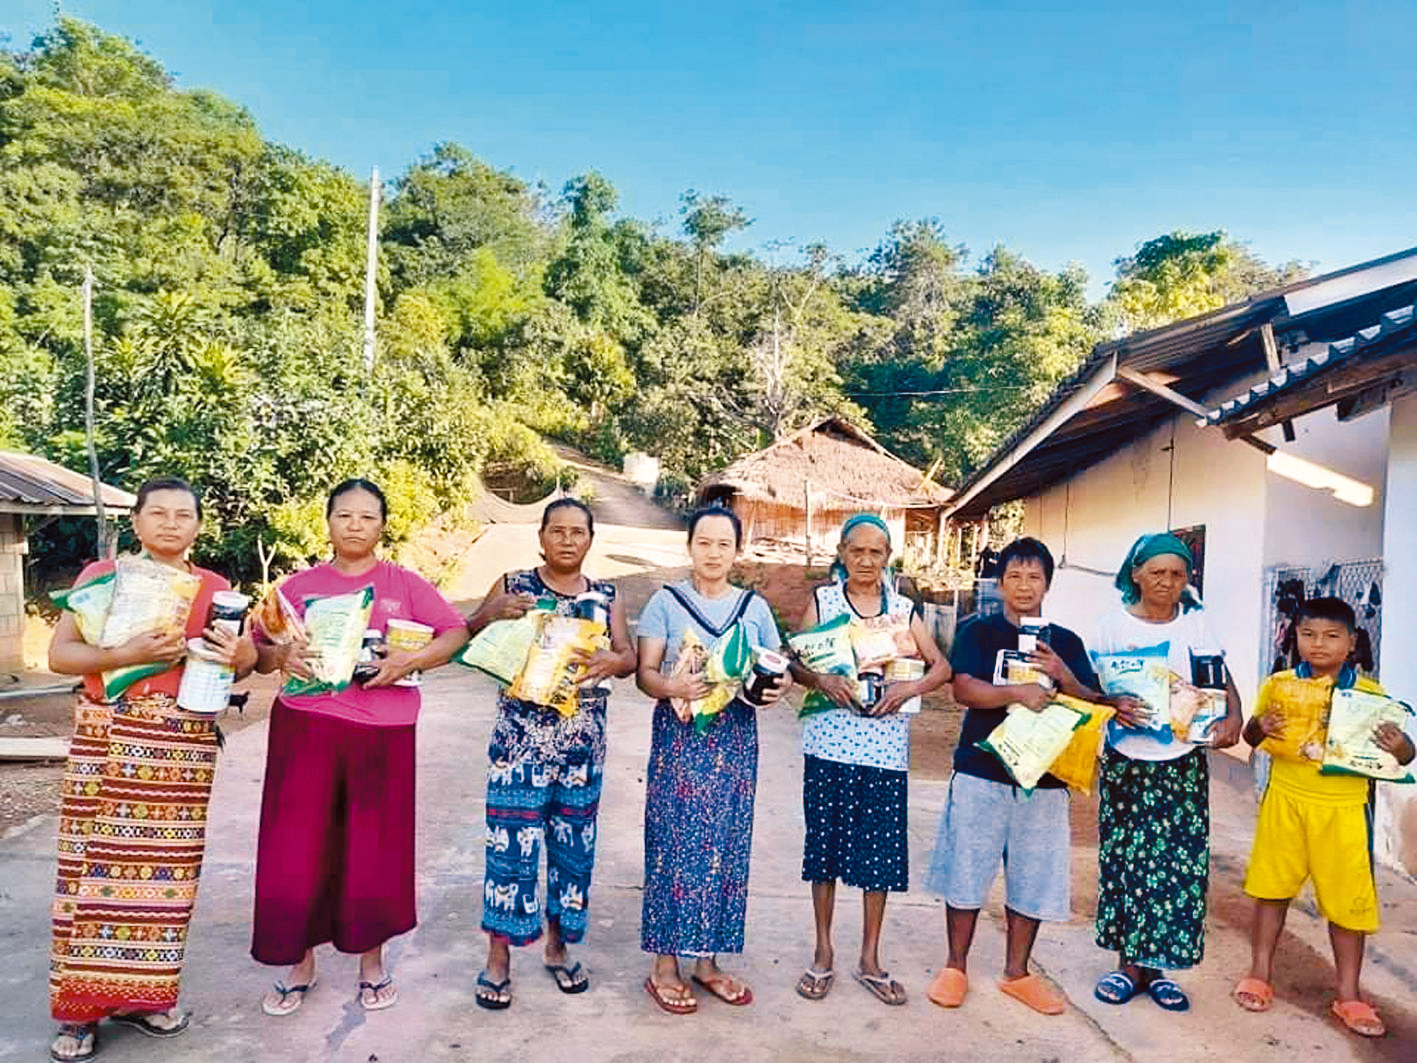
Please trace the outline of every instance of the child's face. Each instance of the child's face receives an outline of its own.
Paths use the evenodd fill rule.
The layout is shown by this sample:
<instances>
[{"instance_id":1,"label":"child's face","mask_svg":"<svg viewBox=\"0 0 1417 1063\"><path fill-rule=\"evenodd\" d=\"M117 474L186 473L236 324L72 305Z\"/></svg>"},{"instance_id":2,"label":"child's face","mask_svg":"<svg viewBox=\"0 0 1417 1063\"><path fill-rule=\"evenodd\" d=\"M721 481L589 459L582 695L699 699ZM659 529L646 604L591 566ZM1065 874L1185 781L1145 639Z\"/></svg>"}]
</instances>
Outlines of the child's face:
<instances>
[{"instance_id":1,"label":"child's face","mask_svg":"<svg viewBox=\"0 0 1417 1063\"><path fill-rule=\"evenodd\" d=\"M1333 620L1314 618L1305 618L1299 622L1296 631L1297 644L1300 657L1317 671L1324 672L1335 671L1341 668L1352 652L1356 641L1354 633L1344 624Z\"/></svg>"}]
</instances>

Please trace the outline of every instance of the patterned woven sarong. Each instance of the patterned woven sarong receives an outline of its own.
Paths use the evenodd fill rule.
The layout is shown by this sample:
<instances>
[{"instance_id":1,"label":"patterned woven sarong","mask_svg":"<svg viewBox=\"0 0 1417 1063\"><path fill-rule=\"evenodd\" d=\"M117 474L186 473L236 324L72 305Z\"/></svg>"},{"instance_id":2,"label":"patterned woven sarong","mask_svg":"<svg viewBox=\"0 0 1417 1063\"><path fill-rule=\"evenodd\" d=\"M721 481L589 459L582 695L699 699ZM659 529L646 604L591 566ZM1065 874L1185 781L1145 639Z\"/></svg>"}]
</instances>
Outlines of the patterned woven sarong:
<instances>
[{"instance_id":1,"label":"patterned woven sarong","mask_svg":"<svg viewBox=\"0 0 1417 1063\"><path fill-rule=\"evenodd\" d=\"M205 846L206 819L217 751L215 721L182 712L171 695L152 694L104 705L81 696L76 707L75 732L63 780L50 980L52 1016L58 1022L87 1023L123 1011L158 1012L176 1005L187 934Z\"/></svg>"}]
</instances>

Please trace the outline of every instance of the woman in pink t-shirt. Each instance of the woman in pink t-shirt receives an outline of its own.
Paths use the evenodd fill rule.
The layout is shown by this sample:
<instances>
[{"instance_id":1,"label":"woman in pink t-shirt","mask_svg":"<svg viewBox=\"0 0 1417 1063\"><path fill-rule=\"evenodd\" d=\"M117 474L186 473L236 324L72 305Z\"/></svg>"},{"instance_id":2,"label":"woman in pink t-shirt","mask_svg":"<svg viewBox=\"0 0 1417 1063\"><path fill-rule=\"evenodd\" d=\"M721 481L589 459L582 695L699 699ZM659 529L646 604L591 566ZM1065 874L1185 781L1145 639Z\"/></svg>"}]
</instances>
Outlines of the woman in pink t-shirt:
<instances>
[{"instance_id":1,"label":"woman in pink t-shirt","mask_svg":"<svg viewBox=\"0 0 1417 1063\"><path fill-rule=\"evenodd\" d=\"M371 678L324 694L279 694L272 709L259 833L252 955L261 963L293 967L262 1001L263 1011L276 1017L293 1013L316 982L314 947L331 941L340 952L360 954L358 1001L367 1011L387 1008L398 996L383 967L382 944L416 925L414 870L415 725L420 703L418 687L393 685L403 677L445 664L469 639L463 617L432 585L410 570L380 559L376 552L387 518L387 503L380 489L366 480L348 480L333 489L326 509L334 560L293 575L281 585L281 593L301 615L312 600L374 588L370 627L385 633L390 620L414 621L433 628L433 640L419 651L390 651ZM258 639L258 670L310 678L310 648L301 640L278 645Z\"/></svg>"}]
</instances>

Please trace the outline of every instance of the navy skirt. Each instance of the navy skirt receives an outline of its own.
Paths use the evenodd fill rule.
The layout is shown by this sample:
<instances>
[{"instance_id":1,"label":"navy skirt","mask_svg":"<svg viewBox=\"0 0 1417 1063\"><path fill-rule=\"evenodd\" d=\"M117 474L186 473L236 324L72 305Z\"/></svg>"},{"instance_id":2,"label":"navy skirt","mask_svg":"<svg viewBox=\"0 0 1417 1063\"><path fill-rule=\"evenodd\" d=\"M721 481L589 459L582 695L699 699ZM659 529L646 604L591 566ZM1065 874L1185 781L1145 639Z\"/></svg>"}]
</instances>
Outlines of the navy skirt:
<instances>
[{"instance_id":1,"label":"navy skirt","mask_svg":"<svg viewBox=\"0 0 1417 1063\"><path fill-rule=\"evenodd\" d=\"M804 811L806 826L802 879L813 883L839 880L847 886L870 891L906 891L908 887L907 772L837 762L806 755L804 773Z\"/></svg>"}]
</instances>

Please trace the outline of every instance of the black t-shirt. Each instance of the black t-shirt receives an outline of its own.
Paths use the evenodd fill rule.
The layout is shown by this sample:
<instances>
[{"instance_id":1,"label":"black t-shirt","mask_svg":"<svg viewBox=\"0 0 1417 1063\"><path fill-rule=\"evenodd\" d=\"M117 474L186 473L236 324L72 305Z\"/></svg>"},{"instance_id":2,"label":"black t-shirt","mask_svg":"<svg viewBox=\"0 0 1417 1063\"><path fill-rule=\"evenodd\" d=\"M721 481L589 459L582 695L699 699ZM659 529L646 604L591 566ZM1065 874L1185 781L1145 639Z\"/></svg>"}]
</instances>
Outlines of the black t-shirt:
<instances>
[{"instance_id":1,"label":"black t-shirt","mask_svg":"<svg viewBox=\"0 0 1417 1063\"><path fill-rule=\"evenodd\" d=\"M954 672L992 683L998 654L1002 650L1017 650L1019 630L1000 613L986 616L976 615L966 619L956 634L951 655ZM1015 785L1007 770L995 755L977 746L1005 719L1008 710L968 708L965 714L953 763L954 771L1000 783ZM1082 640L1074 633L1055 624L1049 624L1048 642L1083 686L1096 690L1099 684ZM1063 788L1066 784L1045 773L1038 785L1042 788Z\"/></svg>"}]
</instances>

